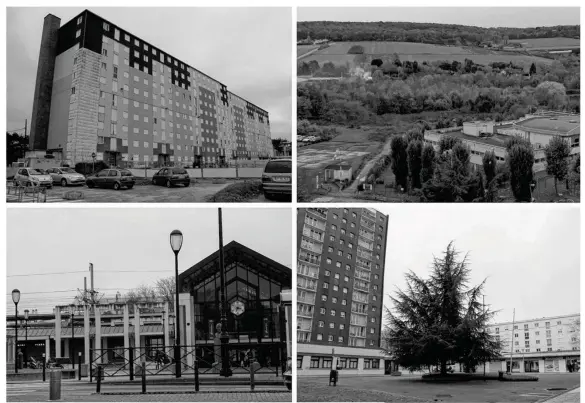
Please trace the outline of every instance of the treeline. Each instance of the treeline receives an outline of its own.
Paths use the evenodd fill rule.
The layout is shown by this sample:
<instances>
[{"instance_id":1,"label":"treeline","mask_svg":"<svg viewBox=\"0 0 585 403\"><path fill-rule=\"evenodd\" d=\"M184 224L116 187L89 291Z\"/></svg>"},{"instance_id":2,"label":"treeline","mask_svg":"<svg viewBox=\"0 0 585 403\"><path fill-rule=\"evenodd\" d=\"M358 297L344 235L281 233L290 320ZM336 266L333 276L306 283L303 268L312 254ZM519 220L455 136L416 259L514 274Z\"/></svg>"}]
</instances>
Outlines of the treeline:
<instances>
[{"instance_id":1,"label":"treeline","mask_svg":"<svg viewBox=\"0 0 585 403\"><path fill-rule=\"evenodd\" d=\"M418 73L407 73L404 66L398 68L398 80L383 73L384 64L380 67L374 66L374 73L371 79L352 77L335 80L311 81L299 84L297 90L297 118L342 124L384 123L384 114L408 114L425 112L458 111L464 114L493 114L492 118L498 121L520 118L534 108L562 109L579 112L579 98L567 96L567 90L580 90L578 67L569 62L554 61L551 65L535 65L531 77L520 74L501 74L500 68L468 69L469 65L459 64L456 71L446 72L440 62L417 66ZM325 63L322 70L337 68L333 65ZM310 61L311 68L315 69L319 65Z\"/></svg>"},{"instance_id":2,"label":"treeline","mask_svg":"<svg viewBox=\"0 0 585 403\"><path fill-rule=\"evenodd\" d=\"M395 178L394 186L399 192L421 197L419 201L428 202L494 202L499 201L498 195L499 189L509 185L516 201L523 202L532 202L532 190L535 185L533 173L534 156L533 147L528 141L513 136L506 143L507 155L505 163L498 163L493 151L486 152L482 159L482 166L475 171L471 169L470 150L459 138L446 135L441 138L437 150L431 145L423 142L423 126L417 125L404 135L392 137L390 155L380 158L383 162L369 172L368 182L373 183L382 175L385 165L389 164ZM555 137L545 148L547 173L555 178L555 189L558 181L567 180L571 175L578 181L580 170L580 157L571 164L570 157L570 148L567 142L559 137Z\"/></svg>"},{"instance_id":3,"label":"treeline","mask_svg":"<svg viewBox=\"0 0 585 403\"><path fill-rule=\"evenodd\" d=\"M507 39L513 40L518 39L564 37L573 38L580 36L580 25L566 26L538 27L524 28L508 28L504 27L490 28L450 24L417 23L405 22L349 22L327 21L297 22L297 40L303 40L310 36L311 39L328 39L334 41L390 41L427 43L445 45L475 45L485 42L492 42L499 43Z\"/></svg>"}]
</instances>

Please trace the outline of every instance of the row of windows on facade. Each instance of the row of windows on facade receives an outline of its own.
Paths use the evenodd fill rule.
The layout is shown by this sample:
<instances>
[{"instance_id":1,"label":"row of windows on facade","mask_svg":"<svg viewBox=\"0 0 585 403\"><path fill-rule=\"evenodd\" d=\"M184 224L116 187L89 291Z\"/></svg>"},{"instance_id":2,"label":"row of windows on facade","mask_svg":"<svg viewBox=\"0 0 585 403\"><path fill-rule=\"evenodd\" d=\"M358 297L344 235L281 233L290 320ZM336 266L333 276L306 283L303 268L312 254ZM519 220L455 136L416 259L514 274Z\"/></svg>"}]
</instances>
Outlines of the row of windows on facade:
<instances>
[{"instance_id":1,"label":"row of windows on facade","mask_svg":"<svg viewBox=\"0 0 585 403\"><path fill-rule=\"evenodd\" d=\"M346 318L346 313L345 311L341 311L339 316L344 319ZM336 310L332 309L330 311L330 315L332 316L336 316ZM319 321L318 323L319 327L324 327L324 321ZM334 329L335 325L332 321L329 324L329 328ZM326 314L326 310L325 308L321 308L321 314L324 315ZM338 329L343 330L344 328L344 324L340 324ZM375 323L375 317L371 317L370 320L371 323ZM370 333L374 334L374 329L370 329Z\"/></svg>"},{"instance_id":2,"label":"row of windows on facade","mask_svg":"<svg viewBox=\"0 0 585 403\"><path fill-rule=\"evenodd\" d=\"M118 103L116 95L113 95L112 104L112 117L111 119L114 124L117 120L117 109ZM99 129L103 129L103 124L105 117L105 106L99 106L98 123ZM214 139L210 137L203 137L205 142L214 142L223 145L231 145L232 142L229 139L225 141ZM161 108L160 112L161 112L162 119L160 119L161 128L163 129L163 140L165 140L164 128L166 130L165 110ZM182 128L180 124L169 121L169 127L171 128L175 127L179 129ZM134 107L140 108L141 103L137 101L133 101ZM203 133L213 134L212 130L205 129L201 129ZM139 121L140 119L139 115L135 114L133 115L134 121ZM148 124L149 121L149 117L143 115L143 121ZM154 117L153 120L154 124L158 124L159 117ZM100 97L105 99L105 93L100 90ZM128 111L123 111L124 118L128 118ZM113 125L111 134L115 136L116 130ZM148 110L149 104L143 104L145 110ZM158 109L155 105L153 108L153 112L157 113ZM128 104L128 99L124 97L124 104ZM127 133L127 127L123 125L123 131ZM187 125L182 125L183 130L187 130ZM196 127L197 138L199 134L199 128ZM193 127L189 125L188 130L192 131ZM259 134L256 140L261 141ZM177 132L177 138L180 138L180 134ZM172 139L173 135L171 132L170 136ZM148 134L147 129L144 134ZM157 133L155 130L154 132L155 136ZM100 126L99 122L103 122ZM193 136L191 136L191 140L193 140ZM75 92L73 88L73 93Z\"/></svg>"},{"instance_id":3,"label":"row of windows on facade","mask_svg":"<svg viewBox=\"0 0 585 403\"><path fill-rule=\"evenodd\" d=\"M334 213L331 215L334 217L332 218L337 220L339 218L338 214ZM350 212L349 211L348 209L343 209L343 214L346 215ZM384 218L381 214L378 218L379 221L384 222ZM357 218L357 214L354 212L351 213L353 219ZM345 218L342 218L342 222L345 223L347 222ZM368 218L368 215L364 214L361 215Z\"/></svg>"},{"instance_id":4,"label":"row of windows on facade","mask_svg":"<svg viewBox=\"0 0 585 403\"><path fill-rule=\"evenodd\" d=\"M355 347L365 347L365 338L353 337L350 336L348 341L348 346ZM297 331L297 342L302 343L311 343L311 332ZM370 340L369 346L375 346L375 340ZM317 339L322 341L322 335L320 339L317 334ZM333 342L333 339L329 340Z\"/></svg>"},{"instance_id":5,"label":"row of windows on facade","mask_svg":"<svg viewBox=\"0 0 585 403\"><path fill-rule=\"evenodd\" d=\"M353 297L354 297L363 302L367 302L367 294L362 294L358 291L354 291ZM321 299L324 303L328 300L328 296L326 295L321 295ZM377 296L375 295L371 295L372 302L373 301L377 301ZM348 289L345 287L343 287L343 293L346 294L348 293ZM335 285L333 288L333 291L338 291L339 287ZM364 297L359 299L358 295L364 295Z\"/></svg>"},{"instance_id":6,"label":"row of windows on facade","mask_svg":"<svg viewBox=\"0 0 585 403\"><path fill-rule=\"evenodd\" d=\"M325 231L325 222L319 220L307 215L305 218L305 223L314 227L320 228ZM358 234L360 236L373 241L374 237L374 233L372 233L360 227ZM323 241L323 234L313 230L310 234L314 239ZM346 235L348 231L344 228L340 228L340 235ZM356 234L350 231L349 235L350 239L356 239ZM378 234L376 238L378 241L382 241L382 236ZM331 229L335 231L337 230L337 226L333 225ZM330 235L330 240L335 241L335 237L332 235ZM352 228L354 228L356 224L352 223ZM340 240L340 244L343 245L345 241L345 239L342 243ZM378 245L378 249L380 249L382 245Z\"/></svg>"},{"instance_id":7,"label":"row of windows on facade","mask_svg":"<svg viewBox=\"0 0 585 403\"><path fill-rule=\"evenodd\" d=\"M159 159L158 155L146 154L134 154L130 156L128 153L122 153L120 154L122 161L126 162L130 161L147 163L151 162L155 162ZM170 162L184 162L186 163L194 161L194 156L178 156L172 155L168 157ZM204 156L202 158L204 162L214 163L220 161L220 158L215 156ZM96 152L96 157L98 160L102 160L104 154L100 152ZM131 158L129 161L129 157Z\"/></svg>"},{"instance_id":8,"label":"row of windows on facade","mask_svg":"<svg viewBox=\"0 0 585 403\"><path fill-rule=\"evenodd\" d=\"M310 368L318 369L316 368L331 369L332 367L332 357L311 357ZM339 357L337 361L337 367L343 369L358 369L358 358L353 358ZM373 358L363 358L363 369L380 369L380 360ZM302 356L297 356L297 369L302 369Z\"/></svg>"},{"instance_id":9,"label":"row of windows on facade","mask_svg":"<svg viewBox=\"0 0 585 403\"><path fill-rule=\"evenodd\" d=\"M551 326L551 322L549 321L545 321L544 324L545 328L550 328ZM540 326L540 322L534 322L533 325L534 328L539 328ZM557 320L556 322L556 326L563 325L562 320ZM524 331L529 329L529 324L523 324ZM500 331L500 327L495 327L494 330L497 335ZM513 329L518 331L520 325L514 325ZM508 331L509 329L510 328L506 327L505 326L504 331Z\"/></svg>"},{"instance_id":10,"label":"row of windows on facade","mask_svg":"<svg viewBox=\"0 0 585 403\"><path fill-rule=\"evenodd\" d=\"M220 84L217 82L204 75L193 71L192 76L197 75L200 81L202 81L210 85L215 84L216 89L220 90ZM119 52L119 47L120 33L119 29L114 29L114 50ZM174 66L184 69L185 67L183 63L179 63L176 59L166 55L167 62L174 64ZM159 51L158 50L160 63L164 63L165 59L165 54ZM104 31L109 31L109 24L104 21L103 26ZM124 38L127 42L131 42L131 38L129 34L124 34ZM81 29L78 29L75 35L77 39L81 36ZM102 41L109 44L110 38L103 36ZM134 38L134 43L136 46L140 46L140 40ZM83 18L81 15L78 19L77 24L79 25L83 22ZM149 46L145 43L143 46L144 51L149 51ZM155 58L157 54L156 49L152 48L152 54ZM129 53L129 47L123 46L126 53ZM181 78L185 78L184 74L181 72ZM146 55L144 61L148 61ZM156 63L153 58L153 65ZM139 53L135 50L135 54ZM175 71L175 75L177 75L176 69Z\"/></svg>"},{"instance_id":11,"label":"row of windows on facade","mask_svg":"<svg viewBox=\"0 0 585 403\"><path fill-rule=\"evenodd\" d=\"M302 315L306 315L313 316L313 305L306 305L302 303L297 303L297 310L298 314ZM368 305L356 302L352 302L351 312L354 312L367 315L368 313ZM326 315L326 308L320 307L320 315ZM341 304L343 306L347 306L347 299L342 299ZM332 297L332 303L338 303L338 297ZM371 312L376 312L377 309L375 305L371 307ZM332 310L331 314L335 317L335 310ZM342 317L345 317L345 312L341 311ZM375 318L372 318L371 322L375 322Z\"/></svg>"}]
</instances>

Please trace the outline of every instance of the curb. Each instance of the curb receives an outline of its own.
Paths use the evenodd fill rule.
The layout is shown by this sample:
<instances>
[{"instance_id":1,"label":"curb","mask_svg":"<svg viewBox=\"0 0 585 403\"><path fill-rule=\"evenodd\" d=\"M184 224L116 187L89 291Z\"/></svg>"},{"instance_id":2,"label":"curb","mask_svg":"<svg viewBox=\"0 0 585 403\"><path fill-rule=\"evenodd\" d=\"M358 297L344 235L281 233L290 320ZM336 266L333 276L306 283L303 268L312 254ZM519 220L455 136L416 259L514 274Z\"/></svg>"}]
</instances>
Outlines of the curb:
<instances>
[{"instance_id":1,"label":"curb","mask_svg":"<svg viewBox=\"0 0 585 403\"><path fill-rule=\"evenodd\" d=\"M185 394L220 394L251 393L269 393L273 394L280 393L293 393L288 390L269 390L253 391L201 391L197 392L193 391L180 391L158 392L147 392L143 393L139 392L110 392L92 393L92 395L157 395L162 394L166 395Z\"/></svg>"},{"instance_id":2,"label":"curb","mask_svg":"<svg viewBox=\"0 0 585 403\"><path fill-rule=\"evenodd\" d=\"M572 387L571 387L561 393L558 394L551 397L547 397L539 400L533 403L541 403L549 401L556 398L560 396L568 393L575 389L580 388L581 385L577 385Z\"/></svg>"}]
</instances>

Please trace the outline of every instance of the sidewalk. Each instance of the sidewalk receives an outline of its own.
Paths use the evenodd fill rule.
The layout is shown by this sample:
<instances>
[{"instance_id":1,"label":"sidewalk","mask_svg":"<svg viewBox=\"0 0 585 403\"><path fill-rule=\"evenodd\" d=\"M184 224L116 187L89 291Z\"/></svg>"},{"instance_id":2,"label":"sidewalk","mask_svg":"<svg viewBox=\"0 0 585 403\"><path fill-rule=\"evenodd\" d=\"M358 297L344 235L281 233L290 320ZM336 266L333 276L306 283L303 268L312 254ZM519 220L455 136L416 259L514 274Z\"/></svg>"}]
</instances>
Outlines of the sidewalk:
<instances>
[{"instance_id":1,"label":"sidewalk","mask_svg":"<svg viewBox=\"0 0 585 403\"><path fill-rule=\"evenodd\" d=\"M578 387L574 389L552 398L544 401L542 402L551 403L579 403L580 401L580 387Z\"/></svg>"}]
</instances>

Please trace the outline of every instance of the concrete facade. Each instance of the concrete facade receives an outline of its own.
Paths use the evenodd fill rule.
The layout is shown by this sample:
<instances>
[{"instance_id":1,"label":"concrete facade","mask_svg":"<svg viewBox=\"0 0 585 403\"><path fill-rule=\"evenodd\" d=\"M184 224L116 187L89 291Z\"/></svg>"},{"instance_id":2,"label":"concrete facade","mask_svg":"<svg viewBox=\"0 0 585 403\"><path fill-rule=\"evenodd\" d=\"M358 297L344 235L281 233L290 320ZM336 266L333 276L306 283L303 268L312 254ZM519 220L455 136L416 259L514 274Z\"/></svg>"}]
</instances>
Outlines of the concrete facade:
<instances>
[{"instance_id":1,"label":"concrete facade","mask_svg":"<svg viewBox=\"0 0 585 403\"><path fill-rule=\"evenodd\" d=\"M59 19L50 19L52 31L47 28L43 35L43 44L50 35L58 36L59 41L50 72L52 91L44 97L35 95L33 128L37 114L39 122L45 114L47 119L45 136L41 130L31 131L31 142L50 150L63 150L65 163L74 164L81 161L91 161L94 153L97 159L116 166L145 166L156 167L173 165L186 166L227 163L235 159L258 160L273 156L268 112L228 91L225 85L87 10L59 28ZM47 72L44 64L39 61L38 83L46 81ZM41 57L43 61L51 55L46 49L48 45L41 45Z\"/></svg>"},{"instance_id":2,"label":"concrete facade","mask_svg":"<svg viewBox=\"0 0 585 403\"><path fill-rule=\"evenodd\" d=\"M382 309L383 285L388 217L372 209L318 209L299 209L297 220L298 259L297 268L297 346L298 373L304 375L330 370L334 359L339 355L339 366L355 372L368 369L365 373L372 374L384 370L380 349L382 322Z\"/></svg>"}]
</instances>

